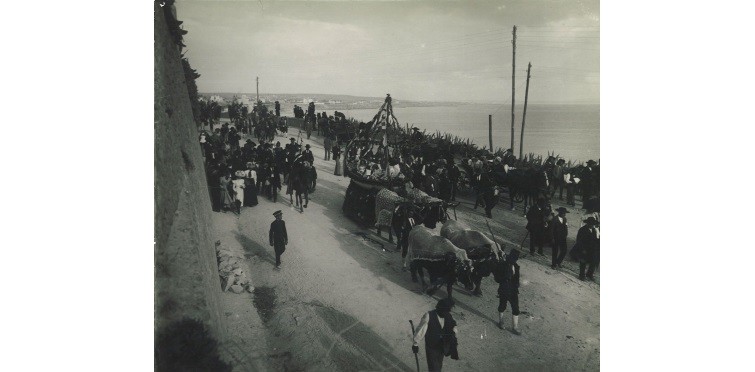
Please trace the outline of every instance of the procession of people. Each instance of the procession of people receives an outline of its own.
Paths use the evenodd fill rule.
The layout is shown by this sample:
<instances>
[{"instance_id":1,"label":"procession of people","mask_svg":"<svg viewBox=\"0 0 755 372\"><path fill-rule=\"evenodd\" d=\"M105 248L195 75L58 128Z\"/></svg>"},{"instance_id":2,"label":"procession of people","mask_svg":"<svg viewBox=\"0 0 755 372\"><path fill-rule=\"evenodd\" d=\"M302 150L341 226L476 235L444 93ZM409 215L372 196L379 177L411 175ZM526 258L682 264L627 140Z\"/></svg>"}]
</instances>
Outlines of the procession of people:
<instances>
[{"instance_id":1,"label":"procession of people","mask_svg":"<svg viewBox=\"0 0 755 372\"><path fill-rule=\"evenodd\" d=\"M493 212L507 189L510 208L517 202L525 201L526 235L529 239L529 256L544 255L544 247L551 246L551 269L559 270L568 252L567 239L570 233L566 215L572 212L563 206L552 210L551 203L557 196L562 202L566 188L566 205L576 209L575 195L580 195L586 218L579 229L570 257L579 262L579 280L592 280L599 261L599 164L592 160L583 165L567 166L565 159L550 157L543 162L515 158L511 150L493 154L438 145L433 152L422 151L427 139L417 128L413 128L401 146L370 142L367 137L370 124L358 123L351 138L344 141L336 127L353 124L340 118L314 112L314 105L310 105L306 112L297 106L294 110L295 116L304 116L300 129L308 139L315 130L323 138L322 160L334 163L334 175L369 180L398 180L446 203L453 203L462 192L472 195L474 201L473 210L481 206L487 218L494 218ZM303 136L287 138L288 126L283 130L277 123L284 122L276 115L270 120L260 120L249 130L226 123L210 132L201 131L199 141L206 163L208 186L214 211L240 213L242 208L258 206L260 196L277 203L278 193L286 186L285 193L291 206L301 213L309 206L310 194L316 190L317 173L314 165L315 155L310 144L304 144ZM449 298L440 301L434 310L424 314L417 328L413 328L415 354L419 341L425 340L428 369L440 371L445 355L457 359L456 340L457 324L449 312L455 303ZM504 329L504 313L510 305L512 313L511 332L520 336L519 313L520 252L513 249L498 260L492 272L498 287L498 327ZM275 252L275 269L281 269L281 259L289 238L281 211L277 210L270 228L269 241ZM526 169L536 182L518 200L513 179ZM283 137L284 146L275 137ZM281 111L276 103L276 114ZM254 135L259 143L252 140Z\"/></svg>"}]
</instances>

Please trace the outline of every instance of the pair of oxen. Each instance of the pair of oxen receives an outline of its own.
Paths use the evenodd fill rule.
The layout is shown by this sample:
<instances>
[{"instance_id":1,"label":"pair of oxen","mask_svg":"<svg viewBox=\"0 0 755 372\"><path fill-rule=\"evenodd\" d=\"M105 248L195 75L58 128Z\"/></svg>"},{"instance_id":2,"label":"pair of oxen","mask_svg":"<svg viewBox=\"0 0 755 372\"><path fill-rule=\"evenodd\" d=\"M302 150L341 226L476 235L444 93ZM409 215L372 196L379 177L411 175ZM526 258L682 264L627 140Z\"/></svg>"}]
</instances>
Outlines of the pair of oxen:
<instances>
[{"instance_id":1,"label":"pair of oxen","mask_svg":"<svg viewBox=\"0 0 755 372\"><path fill-rule=\"evenodd\" d=\"M454 283L458 282L464 285L467 290L478 296L482 294L480 286L482 279L491 274L504 254L495 242L479 231L470 229L458 222L449 218L443 202L416 189L410 190L404 198L385 188L376 194L376 225L379 235L383 226L388 228L390 241L392 241L392 229L397 234L397 246L402 252L404 268L408 263L413 282L421 281L423 291L432 294L443 285L447 286L448 297L452 297L452 288ZM443 223L438 236L434 231L438 221ZM424 271L428 272L429 284L425 282Z\"/></svg>"}]
</instances>

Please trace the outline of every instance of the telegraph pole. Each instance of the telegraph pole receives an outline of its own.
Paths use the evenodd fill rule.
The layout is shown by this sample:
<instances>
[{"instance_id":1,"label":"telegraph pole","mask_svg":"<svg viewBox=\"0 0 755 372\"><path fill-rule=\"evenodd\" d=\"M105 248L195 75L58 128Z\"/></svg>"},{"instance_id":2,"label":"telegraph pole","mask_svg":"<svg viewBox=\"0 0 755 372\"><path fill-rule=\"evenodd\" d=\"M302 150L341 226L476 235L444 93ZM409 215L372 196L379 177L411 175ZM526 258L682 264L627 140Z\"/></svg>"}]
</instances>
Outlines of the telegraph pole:
<instances>
[{"instance_id":1,"label":"telegraph pole","mask_svg":"<svg viewBox=\"0 0 755 372\"><path fill-rule=\"evenodd\" d=\"M514 112L515 98L515 66L516 44L516 32L517 28L515 25L513 28L513 34L512 43L513 47L512 66L512 86L511 109L511 145L510 147L513 153L514 145L514 124L515 116Z\"/></svg>"},{"instance_id":2,"label":"telegraph pole","mask_svg":"<svg viewBox=\"0 0 755 372\"><path fill-rule=\"evenodd\" d=\"M519 158L522 159L523 155L523 142L525 123L526 114L528 98L528 92L530 76L531 66L531 61L528 65L527 76L526 87L524 107L523 114L522 125L521 129L520 144Z\"/></svg>"},{"instance_id":3,"label":"telegraph pole","mask_svg":"<svg viewBox=\"0 0 755 372\"><path fill-rule=\"evenodd\" d=\"M256 77L256 96L257 102L255 104L256 107L259 102L259 77Z\"/></svg>"},{"instance_id":4,"label":"telegraph pole","mask_svg":"<svg viewBox=\"0 0 755 372\"><path fill-rule=\"evenodd\" d=\"M492 129L492 115L493 114L489 115L489 144L490 152L493 153L493 148Z\"/></svg>"}]
</instances>

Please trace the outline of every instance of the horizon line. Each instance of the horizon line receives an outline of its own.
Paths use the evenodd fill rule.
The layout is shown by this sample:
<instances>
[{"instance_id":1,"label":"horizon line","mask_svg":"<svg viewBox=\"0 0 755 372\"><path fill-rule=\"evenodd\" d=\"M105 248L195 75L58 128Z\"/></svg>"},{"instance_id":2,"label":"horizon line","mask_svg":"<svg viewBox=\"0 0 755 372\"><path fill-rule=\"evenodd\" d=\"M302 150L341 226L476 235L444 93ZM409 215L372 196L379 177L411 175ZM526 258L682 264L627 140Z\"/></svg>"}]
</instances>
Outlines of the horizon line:
<instances>
[{"instance_id":1,"label":"horizon line","mask_svg":"<svg viewBox=\"0 0 755 372\"><path fill-rule=\"evenodd\" d=\"M484 104L502 105L506 104L510 104L510 102L500 102L480 100L470 100L466 101L462 100L432 100L410 99L398 99L391 97L395 100L407 102L421 102L444 103L461 103ZM382 99L385 97L355 95L353 94L315 93L264 93L260 92L259 95L293 95L324 96L343 96L376 99ZM531 101L527 104L547 104L584 105L600 105L600 102L572 101ZM256 95L256 93L242 92L216 92L198 92L199 95L225 94L242 95ZM522 103L516 103L517 106L524 104Z\"/></svg>"}]
</instances>

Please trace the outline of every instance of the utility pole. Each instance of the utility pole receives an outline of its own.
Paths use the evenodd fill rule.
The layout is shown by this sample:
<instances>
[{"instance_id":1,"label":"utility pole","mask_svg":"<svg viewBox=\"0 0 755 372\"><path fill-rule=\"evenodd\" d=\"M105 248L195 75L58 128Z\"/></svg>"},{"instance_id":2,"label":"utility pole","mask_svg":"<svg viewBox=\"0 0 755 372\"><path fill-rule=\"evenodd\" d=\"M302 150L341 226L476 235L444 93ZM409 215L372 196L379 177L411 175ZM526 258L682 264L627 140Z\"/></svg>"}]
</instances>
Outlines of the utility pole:
<instances>
[{"instance_id":1,"label":"utility pole","mask_svg":"<svg viewBox=\"0 0 755 372\"><path fill-rule=\"evenodd\" d=\"M516 44L516 32L517 28L515 25L513 28L513 34L512 43L513 47L512 66L512 86L511 109L511 147L512 153L514 150L514 124L515 116L514 112L515 98L515 66Z\"/></svg>"},{"instance_id":2,"label":"utility pole","mask_svg":"<svg viewBox=\"0 0 755 372\"><path fill-rule=\"evenodd\" d=\"M521 129L520 144L519 158L522 159L523 155L523 142L525 123L526 114L528 98L528 92L530 76L531 66L531 61L528 65L527 76L526 87L524 107L523 114L522 125Z\"/></svg>"},{"instance_id":3,"label":"utility pole","mask_svg":"<svg viewBox=\"0 0 755 372\"><path fill-rule=\"evenodd\" d=\"M256 101L255 106L257 106L259 102L259 77L256 77L256 97L257 103Z\"/></svg>"},{"instance_id":4,"label":"utility pole","mask_svg":"<svg viewBox=\"0 0 755 372\"><path fill-rule=\"evenodd\" d=\"M489 144L490 152L493 153L493 148L492 129L492 115L493 114L489 115Z\"/></svg>"}]
</instances>

